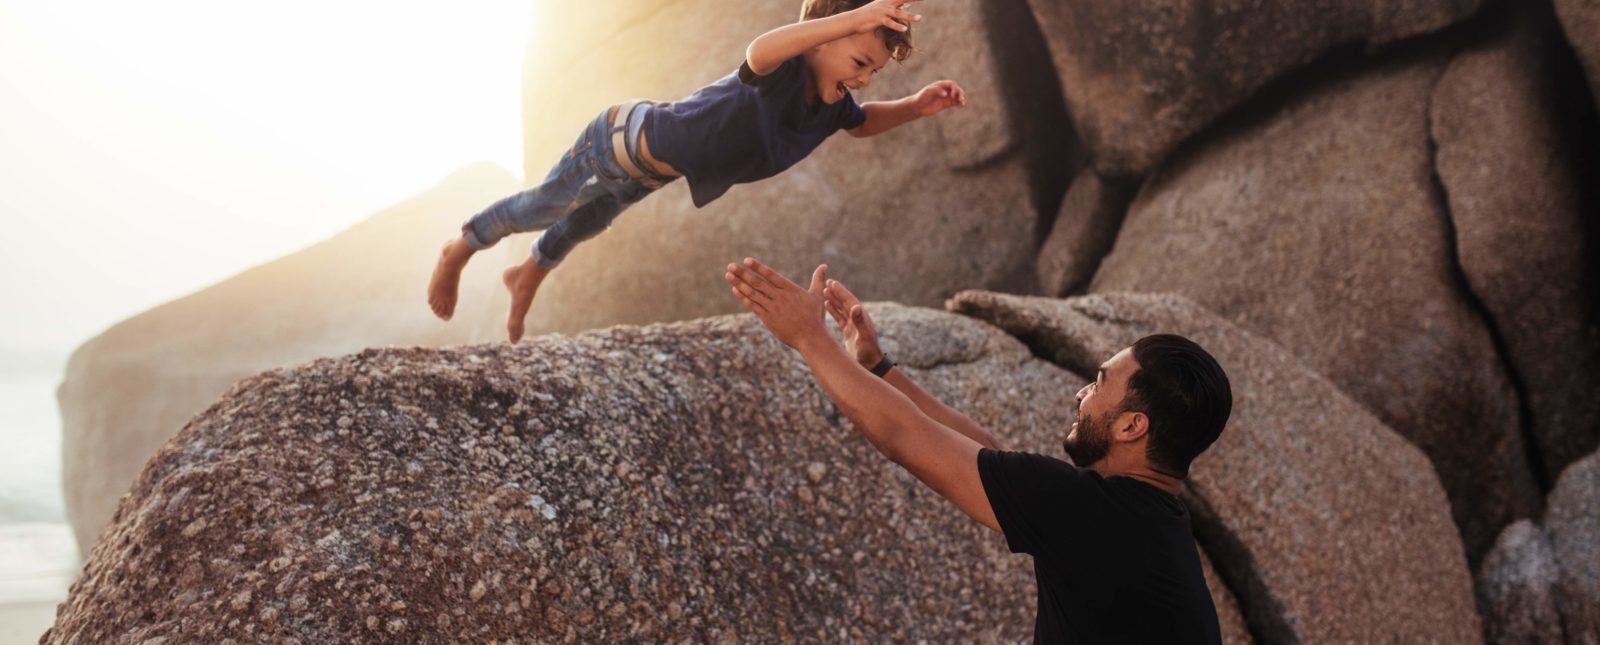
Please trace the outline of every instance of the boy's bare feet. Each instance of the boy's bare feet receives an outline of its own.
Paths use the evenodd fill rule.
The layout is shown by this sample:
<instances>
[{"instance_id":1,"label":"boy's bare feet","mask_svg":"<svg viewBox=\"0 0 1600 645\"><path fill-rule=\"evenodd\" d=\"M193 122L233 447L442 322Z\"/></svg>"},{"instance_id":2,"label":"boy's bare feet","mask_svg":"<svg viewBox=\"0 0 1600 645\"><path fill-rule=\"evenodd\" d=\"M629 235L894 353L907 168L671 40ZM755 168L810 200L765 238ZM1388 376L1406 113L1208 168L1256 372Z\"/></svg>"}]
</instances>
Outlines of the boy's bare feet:
<instances>
[{"instance_id":1,"label":"boy's bare feet","mask_svg":"<svg viewBox=\"0 0 1600 645\"><path fill-rule=\"evenodd\" d=\"M507 325L508 338L511 343L518 343L524 332L524 319L529 310L536 291L549 271L538 267L535 258L529 257L523 264L507 269L501 276L511 296L510 312Z\"/></svg>"},{"instance_id":2,"label":"boy's bare feet","mask_svg":"<svg viewBox=\"0 0 1600 645\"><path fill-rule=\"evenodd\" d=\"M433 312L440 318L447 321L451 319L457 300L458 286L462 270L474 252L460 237L448 241L442 249L428 288L428 303Z\"/></svg>"}]
</instances>

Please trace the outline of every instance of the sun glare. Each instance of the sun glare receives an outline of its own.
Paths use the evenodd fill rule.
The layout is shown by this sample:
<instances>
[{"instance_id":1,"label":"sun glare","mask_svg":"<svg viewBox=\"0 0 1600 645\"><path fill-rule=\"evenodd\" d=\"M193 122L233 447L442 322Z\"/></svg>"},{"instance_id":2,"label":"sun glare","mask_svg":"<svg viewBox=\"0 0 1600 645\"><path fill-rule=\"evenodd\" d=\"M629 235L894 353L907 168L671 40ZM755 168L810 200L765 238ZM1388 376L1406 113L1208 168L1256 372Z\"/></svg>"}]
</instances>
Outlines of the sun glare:
<instances>
[{"instance_id":1,"label":"sun glare","mask_svg":"<svg viewBox=\"0 0 1600 645\"><path fill-rule=\"evenodd\" d=\"M482 0L450 3L300 2L249 4L189 1L53 3L0 0L0 217L11 239L35 241L7 251L1 259L7 310L0 318L0 345L73 344L116 320L330 236L384 207L427 189L463 166L486 159L519 176L522 169L520 72L532 19L532 2Z\"/></svg>"}]
</instances>

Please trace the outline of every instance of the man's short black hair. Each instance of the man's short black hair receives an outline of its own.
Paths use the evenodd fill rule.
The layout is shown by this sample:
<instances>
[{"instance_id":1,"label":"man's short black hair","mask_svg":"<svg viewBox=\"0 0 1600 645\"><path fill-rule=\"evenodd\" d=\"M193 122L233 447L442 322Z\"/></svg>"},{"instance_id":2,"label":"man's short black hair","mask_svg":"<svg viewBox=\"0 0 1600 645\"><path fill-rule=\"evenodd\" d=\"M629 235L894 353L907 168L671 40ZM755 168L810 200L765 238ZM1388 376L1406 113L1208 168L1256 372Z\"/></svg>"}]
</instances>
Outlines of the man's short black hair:
<instances>
[{"instance_id":1,"label":"man's short black hair","mask_svg":"<svg viewBox=\"0 0 1600 645\"><path fill-rule=\"evenodd\" d=\"M1133 356L1140 369L1130 376L1123 404L1124 409L1141 412L1149 418L1149 438L1145 452L1153 469L1170 475L1186 477L1191 462L1219 437L1231 413L1232 395L1228 378L1215 358L1197 344L1181 336L1168 334L1143 337L1133 345Z\"/></svg>"}]
</instances>

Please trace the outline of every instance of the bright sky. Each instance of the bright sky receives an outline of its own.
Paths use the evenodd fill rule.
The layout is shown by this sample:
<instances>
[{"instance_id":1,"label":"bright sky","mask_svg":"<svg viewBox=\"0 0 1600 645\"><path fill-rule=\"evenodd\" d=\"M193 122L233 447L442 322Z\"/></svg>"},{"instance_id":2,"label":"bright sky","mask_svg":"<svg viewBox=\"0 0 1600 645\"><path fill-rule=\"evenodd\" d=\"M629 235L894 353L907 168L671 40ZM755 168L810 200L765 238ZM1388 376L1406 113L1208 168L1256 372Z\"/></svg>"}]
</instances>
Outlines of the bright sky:
<instances>
[{"instance_id":1,"label":"bright sky","mask_svg":"<svg viewBox=\"0 0 1600 645\"><path fill-rule=\"evenodd\" d=\"M521 175L521 64L533 15L533 0L461 0L420 4L358 0L246 3L184 0L133 2L61 0L0 0L0 348L70 348L124 318L330 236L367 216L437 183L451 172L475 161L493 161L515 176Z\"/></svg>"}]
</instances>

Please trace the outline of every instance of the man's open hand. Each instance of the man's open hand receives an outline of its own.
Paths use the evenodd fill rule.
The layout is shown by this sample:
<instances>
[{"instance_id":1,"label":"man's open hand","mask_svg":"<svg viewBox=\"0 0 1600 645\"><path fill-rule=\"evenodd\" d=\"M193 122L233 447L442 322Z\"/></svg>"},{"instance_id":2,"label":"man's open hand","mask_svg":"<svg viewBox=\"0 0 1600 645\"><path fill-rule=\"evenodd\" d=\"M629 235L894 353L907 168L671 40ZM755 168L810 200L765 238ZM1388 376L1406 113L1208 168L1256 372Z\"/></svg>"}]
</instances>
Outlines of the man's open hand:
<instances>
[{"instance_id":1,"label":"man's open hand","mask_svg":"<svg viewBox=\"0 0 1600 645\"><path fill-rule=\"evenodd\" d=\"M823 289L825 282L826 265L819 265L814 272L809 290L803 289L774 270L752 258L745 258L743 264L729 264L725 276L736 298L748 309L784 344L799 350L804 343L824 339L828 342L834 342L823 323L824 305Z\"/></svg>"},{"instance_id":2,"label":"man's open hand","mask_svg":"<svg viewBox=\"0 0 1600 645\"><path fill-rule=\"evenodd\" d=\"M883 353L879 345L874 325L857 297L837 280L827 280L824 289L825 304L828 312L839 326L846 342L846 347L859 364L869 369L876 365L883 357Z\"/></svg>"}]
</instances>

